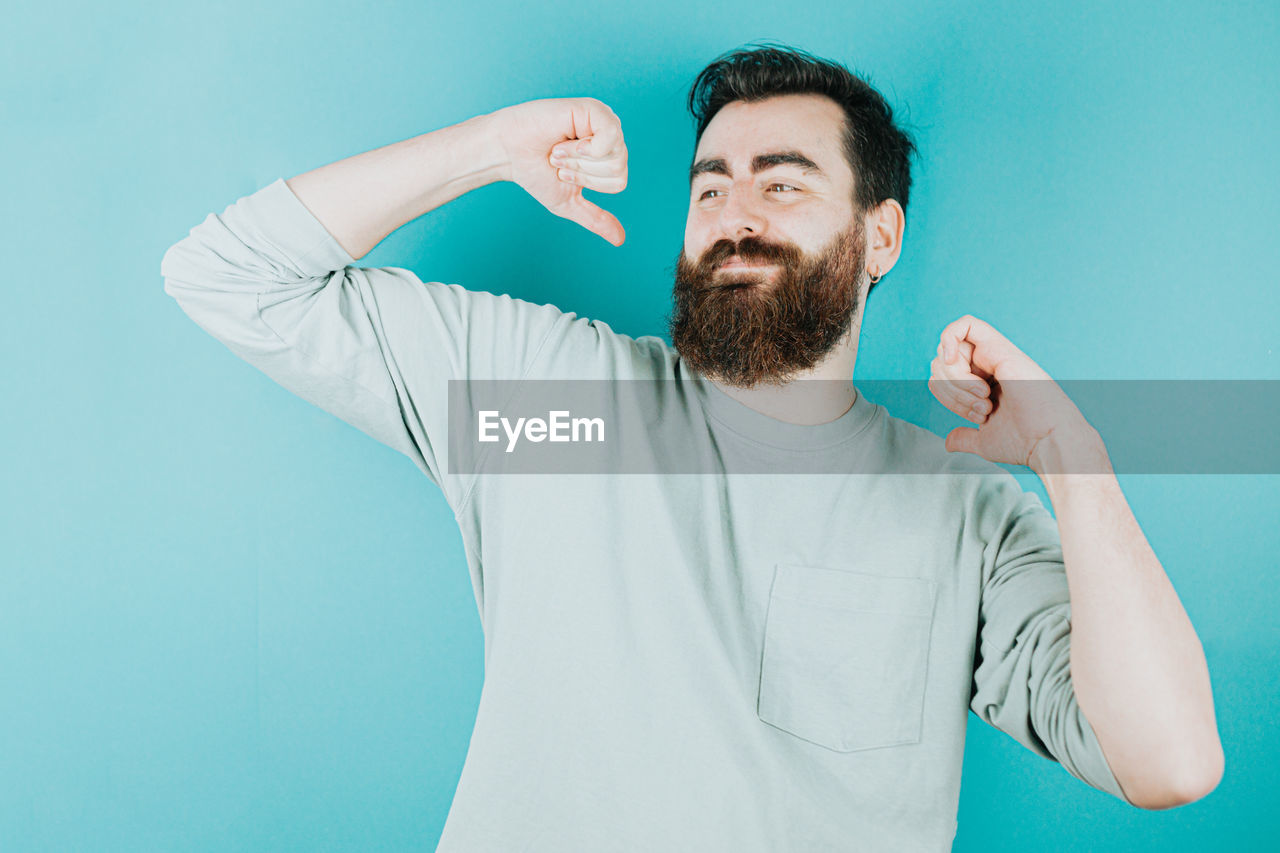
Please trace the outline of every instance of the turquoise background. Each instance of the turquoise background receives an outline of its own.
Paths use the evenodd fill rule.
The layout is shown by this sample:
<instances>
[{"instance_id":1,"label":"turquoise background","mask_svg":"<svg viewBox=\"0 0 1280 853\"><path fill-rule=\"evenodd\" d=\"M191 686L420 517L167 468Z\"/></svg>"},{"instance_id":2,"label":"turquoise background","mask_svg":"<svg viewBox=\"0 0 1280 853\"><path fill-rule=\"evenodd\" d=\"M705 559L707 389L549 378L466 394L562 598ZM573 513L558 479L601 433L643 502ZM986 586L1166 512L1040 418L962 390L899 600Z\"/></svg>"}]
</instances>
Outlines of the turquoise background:
<instances>
[{"instance_id":1,"label":"turquoise background","mask_svg":"<svg viewBox=\"0 0 1280 853\"><path fill-rule=\"evenodd\" d=\"M921 149L902 260L868 304L856 379L925 378L940 328L967 311L992 322L1058 378L1278 378L1280 138L1280 7L1275 2L1146 4L886 3L589 4L264 2L212 4L45 2L10 10L3 66L4 247L0 501L0 851L433 849L463 764L482 679L482 637L458 531L442 495L405 458L286 392L202 332L161 289L160 258L192 225L273 180L530 98L587 94L605 100L625 123L631 182L623 195L595 197L629 229L621 249L547 212L510 183L482 188L402 228L359 263L409 267L425 278L511 294L604 320L627 335L662 334L686 210L693 127L682 103L694 75L717 54L758 38L784 41L868 72L915 132ZM1208 799L1168 812L1144 812L1091 789L972 716L955 850L1267 850L1280 832L1277 713L1280 477L1121 476L1125 492L1201 636L1210 665L1228 769Z\"/></svg>"}]
</instances>

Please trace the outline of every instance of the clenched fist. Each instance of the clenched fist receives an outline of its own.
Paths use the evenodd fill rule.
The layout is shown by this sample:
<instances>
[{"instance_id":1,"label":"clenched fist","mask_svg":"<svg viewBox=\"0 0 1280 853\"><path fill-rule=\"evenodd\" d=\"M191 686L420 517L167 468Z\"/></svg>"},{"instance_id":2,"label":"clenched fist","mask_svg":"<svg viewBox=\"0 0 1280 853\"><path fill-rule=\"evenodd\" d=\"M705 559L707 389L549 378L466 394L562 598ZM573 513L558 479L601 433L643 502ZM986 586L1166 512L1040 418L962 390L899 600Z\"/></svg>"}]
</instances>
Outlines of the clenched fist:
<instances>
[{"instance_id":1,"label":"clenched fist","mask_svg":"<svg viewBox=\"0 0 1280 853\"><path fill-rule=\"evenodd\" d=\"M1039 365L988 323L967 314L943 328L928 385L935 397L951 411L977 424L978 428L956 428L945 438L946 451L975 453L992 462L1029 466L1043 476L1051 467L1047 460L1055 459L1062 454L1051 452L1054 441L1090 456L1089 465L1077 466L1075 470L1099 470L1106 453L1099 436L1072 401Z\"/></svg>"},{"instance_id":2,"label":"clenched fist","mask_svg":"<svg viewBox=\"0 0 1280 853\"><path fill-rule=\"evenodd\" d=\"M509 166L508 179L519 185L552 213L575 222L619 247L625 241L625 230L614 216L583 197L583 189L617 194L625 189L627 180L627 152L619 119L607 105L593 98L562 98L530 101L504 108L492 114Z\"/></svg>"}]
</instances>

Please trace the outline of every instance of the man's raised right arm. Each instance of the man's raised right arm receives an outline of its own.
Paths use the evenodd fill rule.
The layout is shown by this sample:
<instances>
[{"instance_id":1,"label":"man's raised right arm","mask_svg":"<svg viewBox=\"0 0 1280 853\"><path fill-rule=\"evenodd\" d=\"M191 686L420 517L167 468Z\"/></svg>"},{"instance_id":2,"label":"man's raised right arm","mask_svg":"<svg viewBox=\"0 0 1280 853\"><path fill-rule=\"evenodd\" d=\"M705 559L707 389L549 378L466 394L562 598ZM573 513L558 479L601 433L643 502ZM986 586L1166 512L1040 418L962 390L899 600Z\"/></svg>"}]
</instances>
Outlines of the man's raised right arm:
<instances>
[{"instance_id":1,"label":"man's raised right arm","mask_svg":"<svg viewBox=\"0 0 1280 853\"><path fill-rule=\"evenodd\" d=\"M469 190L497 180L515 181L555 214L574 220L620 245L623 234L618 220L581 197L583 187L617 193L625 184L625 150L616 116L597 100L577 98L527 102L358 155L264 187L207 218L167 251L161 265L166 291L199 326L284 387L405 454L441 485L448 379L522 378L544 343L573 318L553 307L421 279L401 268L361 268L353 264L399 226ZM590 149L569 159L576 180L551 163L553 150L582 143Z\"/></svg>"}]
</instances>

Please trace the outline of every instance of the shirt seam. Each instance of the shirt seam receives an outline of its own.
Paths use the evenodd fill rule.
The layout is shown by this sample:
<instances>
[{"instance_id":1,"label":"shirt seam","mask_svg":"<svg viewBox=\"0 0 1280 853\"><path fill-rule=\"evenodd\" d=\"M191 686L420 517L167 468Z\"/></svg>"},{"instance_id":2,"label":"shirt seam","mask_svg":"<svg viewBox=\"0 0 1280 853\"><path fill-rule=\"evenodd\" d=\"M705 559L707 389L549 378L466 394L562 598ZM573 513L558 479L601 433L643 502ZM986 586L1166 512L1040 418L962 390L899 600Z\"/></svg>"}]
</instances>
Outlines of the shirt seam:
<instances>
[{"instance_id":1,"label":"shirt seam","mask_svg":"<svg viewBox=\"0 0 1280 853\"><path fill-rule=\"evenodd\" d=\"M707 416L718 423L737 436L752 444L788 453L805 454L827 451L840 446L860 436L881 415L878 407L868 416L865 423L850 434L834 442L817 447L799 448L787 447L758 439L745 433L721 417L704 402L703 407Z\"/></svg>"}]
</instances>

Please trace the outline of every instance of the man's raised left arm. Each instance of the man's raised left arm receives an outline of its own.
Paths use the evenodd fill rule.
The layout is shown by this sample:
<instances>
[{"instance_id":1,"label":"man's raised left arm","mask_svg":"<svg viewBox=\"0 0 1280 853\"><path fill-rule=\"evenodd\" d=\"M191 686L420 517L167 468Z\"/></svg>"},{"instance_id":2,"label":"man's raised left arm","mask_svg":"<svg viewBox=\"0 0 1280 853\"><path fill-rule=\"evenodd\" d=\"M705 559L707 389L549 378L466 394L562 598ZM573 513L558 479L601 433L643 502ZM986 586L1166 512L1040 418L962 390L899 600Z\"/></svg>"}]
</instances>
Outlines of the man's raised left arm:
<instances>
[{"instance_id":1,"label":"man's raised left arm","mask_svg":"<svg viewBox=\"0 0 1280 853\"><path fill-rule=\"evenodd\" d=\"M1210 793L1222 779L1224 763L1206 660L1198 637L1174 589L1139 526L1121 490L1102 439L1049 376L989 324L967 315L944 328L930 379L931 390L944 405L979 426L954 430L946 439L947 450L974 453L994 462L1027 465L1039 475L1052 502L1059 529L1071 607L1070 668L1076 699L1128 800L1142 808L1161 809L1189 803Z\"/></svg>"}]
</instances>

